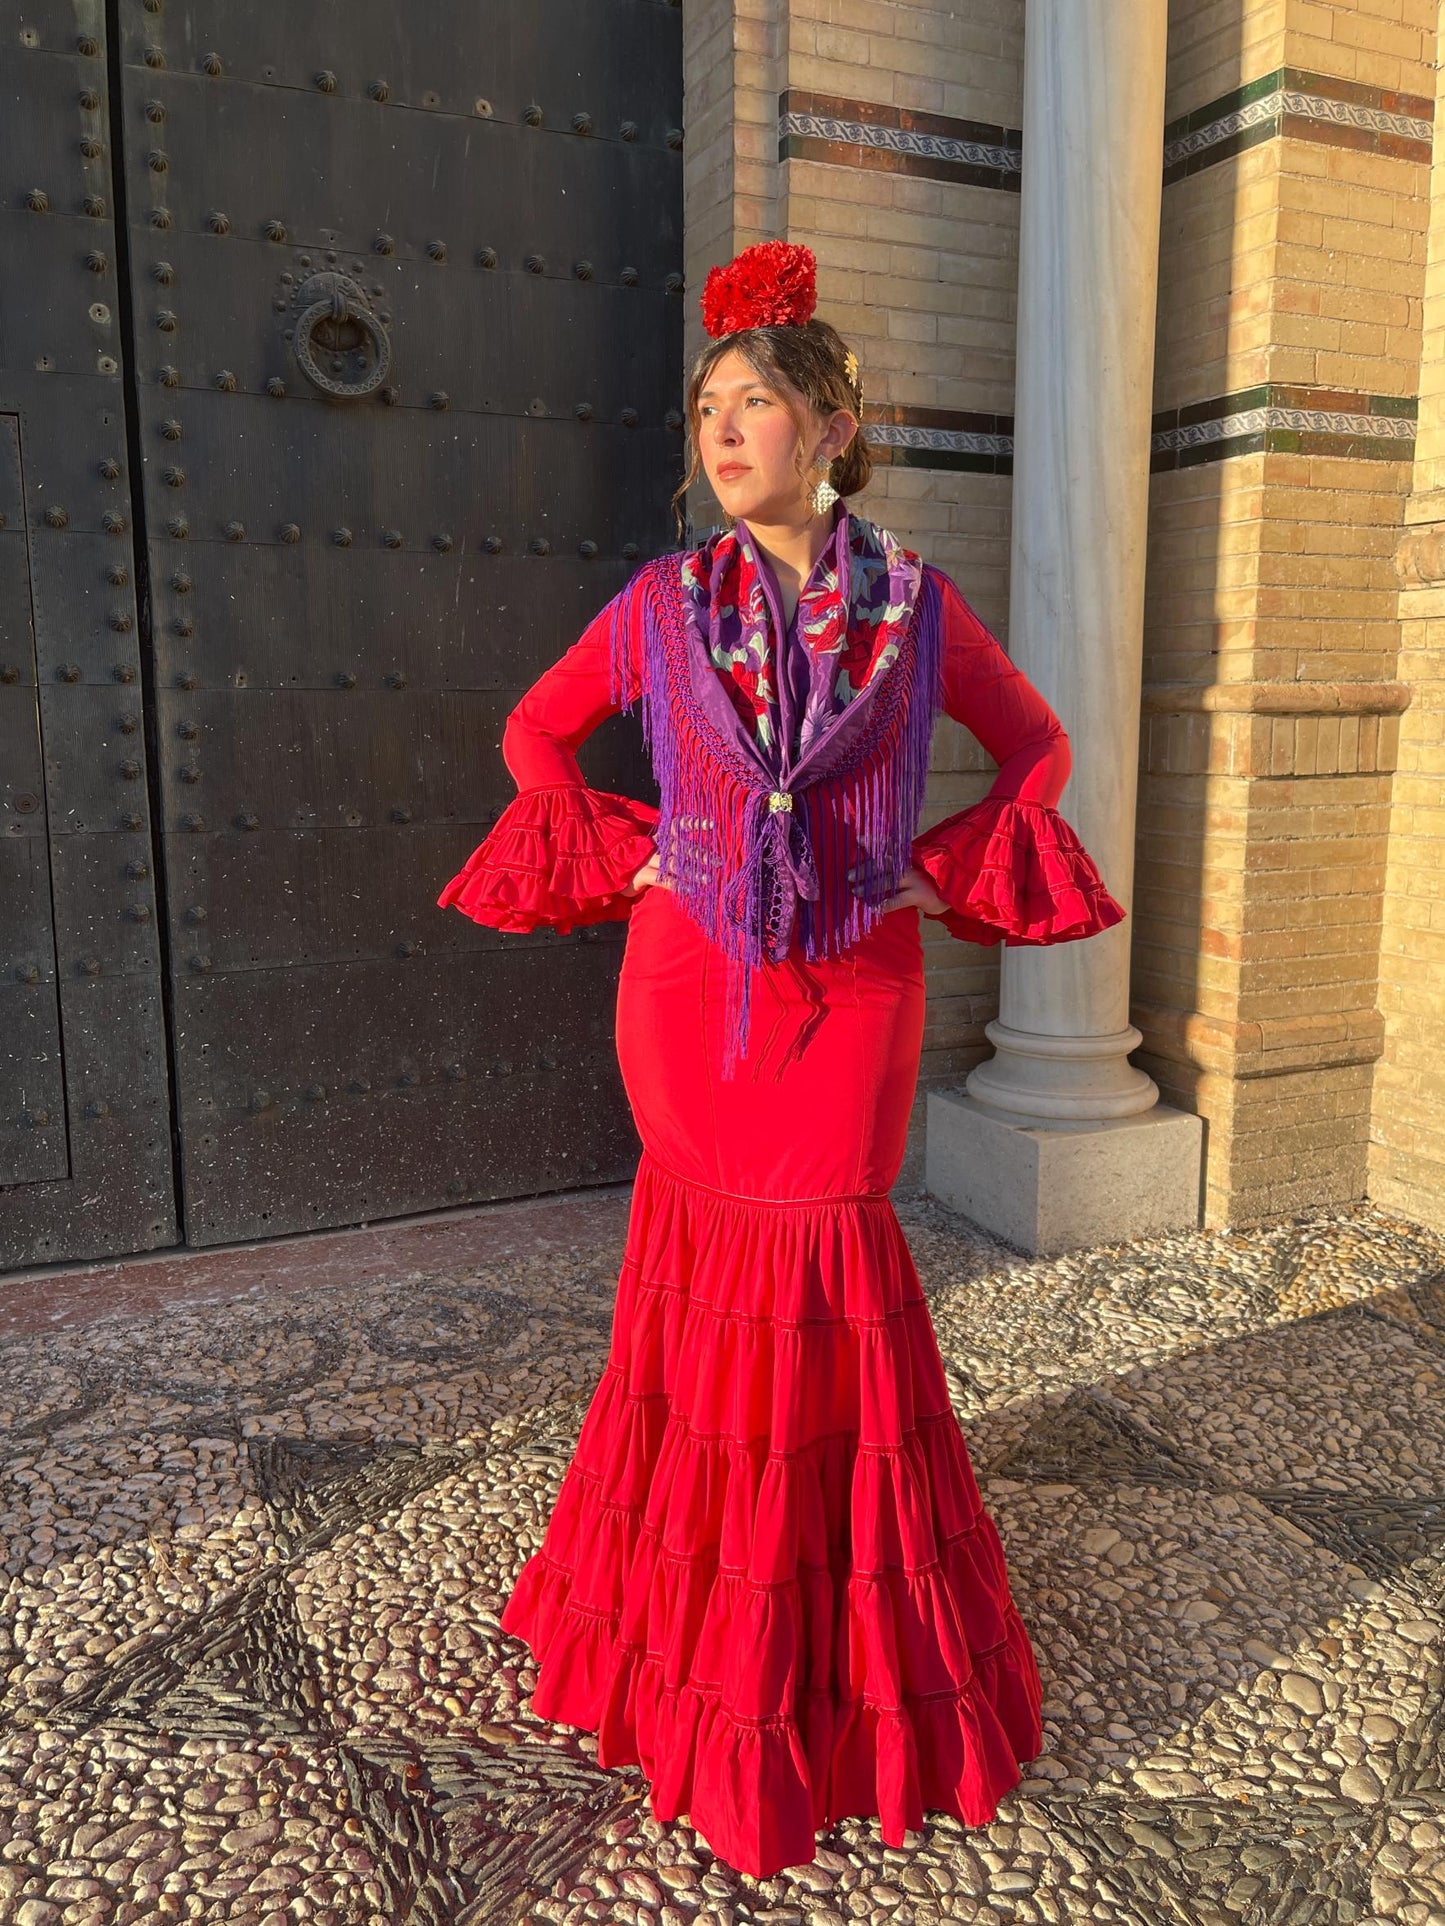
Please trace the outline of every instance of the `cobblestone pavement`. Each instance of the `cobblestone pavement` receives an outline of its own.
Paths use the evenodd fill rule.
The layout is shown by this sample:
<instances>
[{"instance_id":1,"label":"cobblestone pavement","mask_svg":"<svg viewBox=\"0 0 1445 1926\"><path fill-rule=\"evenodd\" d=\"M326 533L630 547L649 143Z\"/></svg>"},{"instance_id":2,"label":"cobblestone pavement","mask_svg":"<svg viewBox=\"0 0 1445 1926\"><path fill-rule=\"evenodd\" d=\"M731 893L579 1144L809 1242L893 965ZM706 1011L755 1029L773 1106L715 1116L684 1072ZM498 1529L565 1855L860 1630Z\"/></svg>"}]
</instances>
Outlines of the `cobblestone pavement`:
<instances>
[{"instance_id":1,"label":"cobblestone pavement","mask_svg":"<svg viewBox=\"0 0 1445 1926\"><path fill-rule=\"evenodd\" d=\"M0 1919L22 1926L106 1926L163 1920L364 1926L619 1921L625 1926L843 1926L848 1920L1187 1923L1445 1922L1441 1584L1445 1531L1445 1239L1366 1207L1339 1208L1259 1230L1166 1236L1048 1261L1020 1258L913 1192L898 1198L928 1293L960 1415L1045 1677L1046 1751L986 1829L936 1816L900 1850L884 1850L874 1820L846 1820L823 1838L816 1863L761 1882L734 1873L685 1824L657 1825L638 1770L597 1771L592 1737L533 1719L526 1648L499 1633L497 1611L545 1522L608 1345L622 1206L586 1244L16 1335L1 1345Z\"/></svg>"}]
</instances>

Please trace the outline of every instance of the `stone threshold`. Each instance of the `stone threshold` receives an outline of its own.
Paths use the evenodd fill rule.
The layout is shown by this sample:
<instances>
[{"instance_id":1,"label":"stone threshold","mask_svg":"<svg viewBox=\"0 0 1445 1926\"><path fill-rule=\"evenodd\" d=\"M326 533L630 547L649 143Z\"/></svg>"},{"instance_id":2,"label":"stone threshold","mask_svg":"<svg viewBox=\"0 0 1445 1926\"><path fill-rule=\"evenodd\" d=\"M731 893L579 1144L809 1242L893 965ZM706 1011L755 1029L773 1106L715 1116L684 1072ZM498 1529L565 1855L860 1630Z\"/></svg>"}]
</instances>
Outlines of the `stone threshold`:
<instances>
[{"instance_id":1,"label":"stone threshold","mask_svg":"<svg viewBox=\"0 0 1445 1926\"><path fill-rule=\"evenodd\" d=\"M72 1265L49 1265L10 1272L0 1279L0 1339L30 1336L116 1317L280 1295L497 1261L574 1247L622 1243L632 1185L622 1184L514 1201L451 1209L385 1221L202 1249L187 1247Z\"/></svg>"}]
</instances>

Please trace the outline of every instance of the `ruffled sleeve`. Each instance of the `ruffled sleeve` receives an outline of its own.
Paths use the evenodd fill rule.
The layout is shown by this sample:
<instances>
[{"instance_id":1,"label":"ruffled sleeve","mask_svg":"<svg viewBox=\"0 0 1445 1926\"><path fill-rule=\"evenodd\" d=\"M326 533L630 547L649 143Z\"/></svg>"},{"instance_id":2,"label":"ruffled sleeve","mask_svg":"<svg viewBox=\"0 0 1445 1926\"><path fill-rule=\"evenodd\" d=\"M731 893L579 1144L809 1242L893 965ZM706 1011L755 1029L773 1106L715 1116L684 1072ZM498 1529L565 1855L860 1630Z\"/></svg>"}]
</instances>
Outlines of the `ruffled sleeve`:
<instances>
[{"instance_id":1,"label":"ruffled sleeve","mask_svg":"<svg viewBox=\"0 0 1445 1926\"><path fill-rule=\"evenodd\" d=\"M1067 820L1053 806L990 795L970 808L941 822L914 842L913 859L951 908L936 919L955 936L981 945L1046 945L1091 936L1120 922L1127 913L1107 889L1098 870Z\"/></svg>"},{"instance_id":2,"label":"ruffled sleeve","mask_svg":"<svg viewBox=\"0 0 1445 1926\"><path fill-rule=\"evenodd\" d=\"M504 760L520 789L491 831L437 897L438 907L454 907L476 921L504 931L523 933L546 927L565 933L581 925L625 919L638 898L630 893L631 880L652 856L658 811L649 804L587 786L574 752L583 740L635 692L638 655L636 639L615 629L636 619L637 600L624 590L595 617L576 644L529 689L508 717L502 743ZM614 659L621 662L621 689L614 678Z\"/></svg>"},{"instance_id":3,"label":"ruffled sleeve","mask_svg":"<svg viewBox=\"0 0 1445 1926\"><path fill-rule=\"evenodd\" d=\"M575 783L522 790L506 808L493 829L440 894L439 907L455 907L479 923L507 932L529 932L546 926L564 934L584 924L625 919L636 899L629 891L632 879L653 853L653 829L659 814L651 805Z\"/></svg>"},{"instance_id":4,"label":"ruffled sleeve","mask_svg":"<svg viewBox=\"0 0 1445 1926\"><path fill-rule=\"evenodd\" d=\"M935 918L956 937L983 945L1047 945L1095 935L1125 919L1126 909L1112 894L1077 833L1056 807L1073 765L1068 740L1057 714L1003 650L946 576L940 576L945 627L943 707L969 729L1000 766L986 797L927 830L913 842L912 863L928 876L949 909Z\"/></svg>"}]
</instances>

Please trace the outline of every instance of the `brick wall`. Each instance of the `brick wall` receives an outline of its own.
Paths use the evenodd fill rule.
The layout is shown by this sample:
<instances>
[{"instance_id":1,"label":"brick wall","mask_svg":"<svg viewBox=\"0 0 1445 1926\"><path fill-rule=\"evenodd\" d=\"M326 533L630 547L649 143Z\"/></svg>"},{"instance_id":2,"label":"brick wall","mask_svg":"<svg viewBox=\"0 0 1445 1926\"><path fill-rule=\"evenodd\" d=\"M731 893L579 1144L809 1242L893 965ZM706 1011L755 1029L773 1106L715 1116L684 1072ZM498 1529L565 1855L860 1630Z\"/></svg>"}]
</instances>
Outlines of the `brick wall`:
<instances>
[{"instance_id":1,"label":"brick wall","mask_svg":"<svg viewBox=\"0 0 1445 1926\"><path fill-rule=\"evenodd\" d=\"M1206 1220L1243 1222L1365 1194L1373 1069L1384 1041L1377 980L1392 774L1405 692L1394 682L1398 626L1394 555L1409 485L1420 345L1429 150L1435 0L1372 0L1371 6L1185 4L1173 6L1156 385L1157 472L1153 481L1134 945L1133 1015L1146 1037L1138 1058L1169 1099L1206 1116Z\"/></svg>"}]
</instances>

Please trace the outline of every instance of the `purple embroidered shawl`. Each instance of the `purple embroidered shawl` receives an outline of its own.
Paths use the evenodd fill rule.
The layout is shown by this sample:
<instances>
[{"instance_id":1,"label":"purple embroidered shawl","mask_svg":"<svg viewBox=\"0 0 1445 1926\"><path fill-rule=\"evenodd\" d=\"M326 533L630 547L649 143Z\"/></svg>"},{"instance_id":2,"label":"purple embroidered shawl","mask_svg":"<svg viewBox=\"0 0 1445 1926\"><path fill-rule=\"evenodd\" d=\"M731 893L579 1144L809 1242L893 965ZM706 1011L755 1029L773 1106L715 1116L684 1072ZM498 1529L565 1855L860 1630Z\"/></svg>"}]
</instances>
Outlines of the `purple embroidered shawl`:
<instances>
[{"instance_id":1,"label":"purple embroidered shawl","mask_svg":"<svg viewBox=\"0 0 1445 1926\"><path fill-rule=\"evenodd\" d=\"M683 907L730 959L727 1075L747 1049L753 970L786 960L795 941L808 962L840 954L874 926L908 866L926 782L930 739L940 700L941 626L938 588L918 559L886 531L839 508L832 536L801 594L795 620L784 637L775 586L744 523L685 554L645 563L617 599L613 635L613 697L630 708L627 657L641 629L641 716L661 794L657 842L661 871Z\"/></svg>"}]
</instances>

